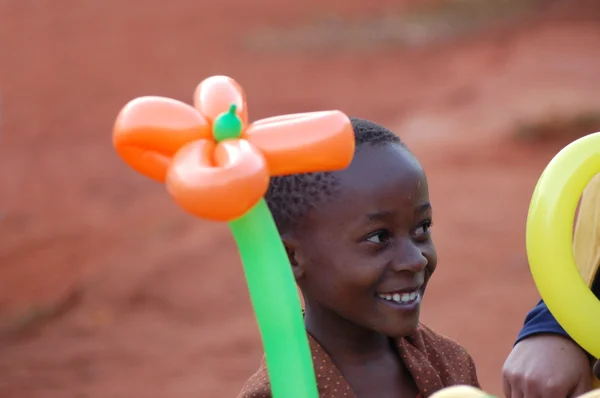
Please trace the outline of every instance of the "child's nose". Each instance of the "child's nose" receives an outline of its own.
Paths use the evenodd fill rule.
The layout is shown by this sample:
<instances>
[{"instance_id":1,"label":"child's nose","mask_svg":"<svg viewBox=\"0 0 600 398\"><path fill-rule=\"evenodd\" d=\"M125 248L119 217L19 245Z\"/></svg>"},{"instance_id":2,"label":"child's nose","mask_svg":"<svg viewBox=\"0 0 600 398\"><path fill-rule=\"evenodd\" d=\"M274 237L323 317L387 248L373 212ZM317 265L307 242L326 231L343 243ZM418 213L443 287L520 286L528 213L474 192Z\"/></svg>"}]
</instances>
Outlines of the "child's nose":
<instances>
[{"instance_id":1,"label":"child's nose","mask_svg":"<svg viewBox=\"0 0 600 398\"><path fill-rule=\"evenodd\" d=\"M400 245L397 255L392 265L392 269L396 272L404 271L421 272L427 266L428 262L422 251L414 242L409 241L404 244Z\"/></svg>"}]
</instances>

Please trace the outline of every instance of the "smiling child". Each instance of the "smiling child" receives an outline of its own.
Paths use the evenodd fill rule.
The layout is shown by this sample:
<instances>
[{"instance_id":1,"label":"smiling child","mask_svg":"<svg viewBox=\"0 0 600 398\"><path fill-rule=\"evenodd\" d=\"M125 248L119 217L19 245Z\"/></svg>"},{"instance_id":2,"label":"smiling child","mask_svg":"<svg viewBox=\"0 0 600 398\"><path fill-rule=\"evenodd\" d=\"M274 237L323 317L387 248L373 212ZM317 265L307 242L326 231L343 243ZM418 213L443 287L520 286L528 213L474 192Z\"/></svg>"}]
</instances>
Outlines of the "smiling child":
<instances>
[{"instance_id":1,"label":"smiling child","mask_svg":"<svg viewBox=\"0 0 600 398\"><path fill-rule=\"evenodd\" d=\"M419 322L420 309L427 285L437 265L437 254L431 237L432 211L425 172L419 162L394 133L375 123L359 119L352 119L356 142L355 155L350 167L338 172L301 174L272 178L266 198L286 248L294 274L305 300L305 323L313 358L320 397L426 397L447 386L465 384L479 387L473 360L463 348L453 341L434 332ZM246 383L238 397L271 397L266 365L263 360L261 367Z\"/></svg>"}]
</instances>

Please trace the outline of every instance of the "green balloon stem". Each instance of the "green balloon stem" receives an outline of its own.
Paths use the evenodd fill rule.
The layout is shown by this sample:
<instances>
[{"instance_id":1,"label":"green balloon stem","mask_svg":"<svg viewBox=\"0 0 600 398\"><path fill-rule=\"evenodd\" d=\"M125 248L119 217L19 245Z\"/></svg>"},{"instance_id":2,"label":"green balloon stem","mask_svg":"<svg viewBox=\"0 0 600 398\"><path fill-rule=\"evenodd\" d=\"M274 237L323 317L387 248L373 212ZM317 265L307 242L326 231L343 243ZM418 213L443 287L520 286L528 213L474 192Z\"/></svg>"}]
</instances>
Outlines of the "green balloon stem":
<instances>
[{"instance_id":1,"label":"green balloon stem","mask_svg":"<svg viewBox=\"0 0 600 398\"><path fill-rule=\"evenodd\" d=\"M310 348L301 310L301 305L290 263L269 209L263 198L241 218L228 222L239 250L243 265L251 300L262 338L273 398L319 398Z\"/></svg>"},{"instance_id":2,"label":"green balloon stem","mask_svg":"<svg viewBox=\"0 0 600 398\"><path fill-rule=\"evenodd\" d=\"M228 112L225 112L219 115L215 120L213 126L213 136L217 142L229 139L241 138L243 127L242 121L236 113L237 109L237 105L232 104Z\"/></svg>"}]
</instances>

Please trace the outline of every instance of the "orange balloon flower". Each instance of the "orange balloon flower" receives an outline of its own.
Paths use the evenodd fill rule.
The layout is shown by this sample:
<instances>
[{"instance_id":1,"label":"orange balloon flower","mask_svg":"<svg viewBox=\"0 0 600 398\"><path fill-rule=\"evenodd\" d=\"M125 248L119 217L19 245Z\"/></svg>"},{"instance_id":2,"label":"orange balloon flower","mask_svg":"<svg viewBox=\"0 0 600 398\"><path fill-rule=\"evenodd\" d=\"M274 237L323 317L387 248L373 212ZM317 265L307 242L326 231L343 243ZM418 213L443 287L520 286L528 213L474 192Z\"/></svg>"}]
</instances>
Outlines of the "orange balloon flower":
<instances>
[{"instance_id":1,"label":"orange balloon flower","mask_svg":"<svg viewBox=\"0 0 600 398\"><path fill-rule=\"evenodd\" d=\"M225 76L213 76L201 82L195 91L194 106L169 98L148 96L132 100L121 110L114 127L113 142L118 154L130 167L149 178L166 183L169 193L183 209L196 216L215 221L230 221L243 215L263 197L268 188L270 176L342 169L350 165L354 152L354 136L349 118L340 111L329 111L294 114L263 119L248 125L247 107L244 90L232 79Z\"/></svg>"}]
</instances>

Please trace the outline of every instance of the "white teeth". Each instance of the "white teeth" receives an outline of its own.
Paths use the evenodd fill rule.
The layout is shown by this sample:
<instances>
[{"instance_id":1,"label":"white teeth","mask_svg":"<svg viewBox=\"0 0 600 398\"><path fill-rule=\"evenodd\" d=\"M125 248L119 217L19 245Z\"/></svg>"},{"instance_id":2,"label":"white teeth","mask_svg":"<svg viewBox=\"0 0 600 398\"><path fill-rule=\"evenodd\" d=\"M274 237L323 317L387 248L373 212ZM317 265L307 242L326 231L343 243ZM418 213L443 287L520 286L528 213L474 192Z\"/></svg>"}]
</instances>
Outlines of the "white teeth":
<instances>
[{"instance_id":1,"label":"white teeth","mask_svg":"<svg viewBox=\"0 0 600 398\"><path fill-rule=\"evenodd\" d=\"M397 293L391 294L379 295L378 294L379 298L384 299L388 301L393 301L404 304L412 302L416 300L419 296L419 291L414 291L416 292L406 293Z\"/></svg>"}]
</instances>

